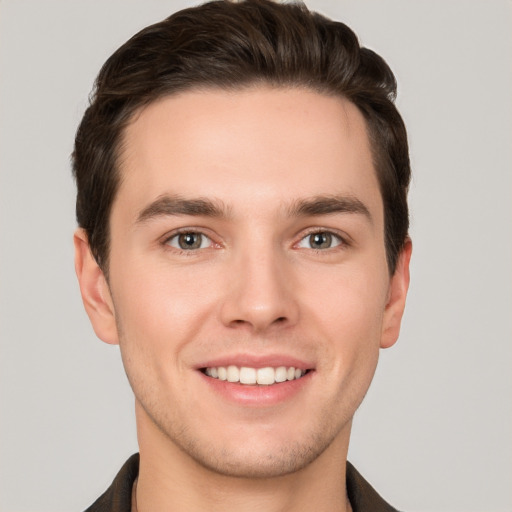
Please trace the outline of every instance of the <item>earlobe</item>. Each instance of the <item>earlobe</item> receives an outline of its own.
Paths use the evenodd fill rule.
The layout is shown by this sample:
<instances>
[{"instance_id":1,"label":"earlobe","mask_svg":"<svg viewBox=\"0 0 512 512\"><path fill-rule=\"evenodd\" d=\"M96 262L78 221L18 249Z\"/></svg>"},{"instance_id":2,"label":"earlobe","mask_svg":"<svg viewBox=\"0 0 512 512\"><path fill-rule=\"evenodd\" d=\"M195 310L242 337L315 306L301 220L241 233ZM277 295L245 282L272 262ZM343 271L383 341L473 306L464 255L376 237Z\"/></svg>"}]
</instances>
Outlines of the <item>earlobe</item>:
<instances>
[{"instance_id":1,"label":"earlobe","mask_svg":"<svg viewBox=\"0 0 512 512\"><path fill-rule=\"evenodd\" d=\"M405 307L406 300L410 279L409 267L412 250L412 243L410 239L407 239L400 254L394 274L391 278L388 297L384 317L381 341L380 348L386 348L391 347L397 340L399 335L402 317Z\"/></svg>"},{"instance_id":2,"label":"earlobe","mask_svg":"<svg viewBox=\"0 0 512 512\"><path fill-rule=\"evenodd\" d=\"M98 265L90 250L87 234L80 228L75 231L74 237L75 259L75 269L79 284L82 298L84 306L96 334L100 339L109 344L118 344L118 336L115 318L115 313L109 287L102 270Z\"/></svg>"}]
</instances>

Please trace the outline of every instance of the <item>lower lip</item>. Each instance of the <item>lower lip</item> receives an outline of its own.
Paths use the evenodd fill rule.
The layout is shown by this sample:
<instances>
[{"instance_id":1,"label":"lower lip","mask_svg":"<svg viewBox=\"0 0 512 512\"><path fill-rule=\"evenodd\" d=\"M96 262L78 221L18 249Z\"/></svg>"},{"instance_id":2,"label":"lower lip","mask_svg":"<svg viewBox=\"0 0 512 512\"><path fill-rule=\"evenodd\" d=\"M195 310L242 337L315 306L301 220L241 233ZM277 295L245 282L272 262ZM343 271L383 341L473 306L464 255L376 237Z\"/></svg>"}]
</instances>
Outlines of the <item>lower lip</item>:
<instances>
[{"instance_id":1,"label":"lower lip","mask_svg":"<svg viewBox=\"0 0 512 512\"><path fill-rule=\"evenodd\" d=\"M290 400L304 388L310 382L314 372L310 371L301 378L266 386L264 385L248 385L237 383L233 383L210 377L201 372L198 372L207 385L217 394L227 400L244 406L257 407L269 407Z\"/></svg>"}]
</instances>

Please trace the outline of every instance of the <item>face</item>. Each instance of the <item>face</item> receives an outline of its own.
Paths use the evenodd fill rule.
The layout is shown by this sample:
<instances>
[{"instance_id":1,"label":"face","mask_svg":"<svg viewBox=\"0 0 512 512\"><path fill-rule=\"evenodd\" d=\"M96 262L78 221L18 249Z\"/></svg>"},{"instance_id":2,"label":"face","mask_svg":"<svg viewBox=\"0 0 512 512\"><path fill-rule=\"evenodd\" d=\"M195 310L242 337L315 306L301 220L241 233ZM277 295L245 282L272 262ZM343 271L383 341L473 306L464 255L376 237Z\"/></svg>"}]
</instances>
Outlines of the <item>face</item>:
<instances>
[{"instance_id":1,"label":"face","mask_svg":"<svg viewBox=\"0 0 512 512\"><path fill-rule=\"evenodd\" d=\"M224 474L243 476L276 476L299 470L318 458L347 446L351 419L368 388L376 366L379 348L391 345L397 338L407 287L408 245L393 276L389 276L385 255L383 206L362 114L352 104L344 100L301 89L254 88L231 93L216 90L189 92L159 100L140 112L126 130L121 165L123 179L112 208L109 286L91 258L78 248L77 267L88 312L98 335L107 342L119 343L126 371L136 397L140 444L158 445L160 450L176 450L203 466Z\"/></svg>"}]
</instances>

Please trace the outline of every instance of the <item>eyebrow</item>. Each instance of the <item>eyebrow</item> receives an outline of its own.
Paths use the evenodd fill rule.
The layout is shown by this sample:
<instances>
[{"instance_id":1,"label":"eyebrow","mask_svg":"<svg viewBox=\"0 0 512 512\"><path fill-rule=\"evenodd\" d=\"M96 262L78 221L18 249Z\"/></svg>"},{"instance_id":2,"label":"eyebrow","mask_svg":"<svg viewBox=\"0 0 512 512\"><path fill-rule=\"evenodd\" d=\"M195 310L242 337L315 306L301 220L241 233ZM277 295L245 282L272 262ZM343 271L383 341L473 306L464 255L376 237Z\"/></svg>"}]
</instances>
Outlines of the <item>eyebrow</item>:
<instances>
[{"instance_id":1,"label":"eyebrow","mask_svg":"<svg viewBox=\"0 0 512 512\"><path fill-rule=\"evenodd\" d=\"M189 199L176 195L163 195L151 203L140 212L137 217L136 223L142 223L156 217L167 216L178 216L183 215L213 217L226 217L228 213L227 207L220 201L214 201L204 198L193 198Z\"/></svg>"},{"instance_id":2,"label":"eyebrow","mask_svg":"<svg viewBox=\"0 0 512 512\"><path fill-rule=\"evenodd\" d=\"M361 214L368 218L369 221L372 222L372 217L367 206L357 198L353 196L337 195L322 195L311 198L295 200L288 210L288 215L292 217L297 216L315 216L342 213Z\"/></svg>"},{"instance_id":3,"label":"eyebrow","mask_svg":"<svg viewBox=\"0 0 512 512\"><path fill-rule=\"evenodd\" d=\"M140 211L136 220L136 224L143 223L154 218L164 216L201 216L215 218L228 218L229 209L222 201L218 200L213 201L206 198L187 198L177 195L166 195L158 198ZM323 195L310 198L296 200L285 210L288 217L316 216L343 213L360 214L372 221L372 217L367 207L357 197L340 195Z\"/></svg>"}]
</instances>

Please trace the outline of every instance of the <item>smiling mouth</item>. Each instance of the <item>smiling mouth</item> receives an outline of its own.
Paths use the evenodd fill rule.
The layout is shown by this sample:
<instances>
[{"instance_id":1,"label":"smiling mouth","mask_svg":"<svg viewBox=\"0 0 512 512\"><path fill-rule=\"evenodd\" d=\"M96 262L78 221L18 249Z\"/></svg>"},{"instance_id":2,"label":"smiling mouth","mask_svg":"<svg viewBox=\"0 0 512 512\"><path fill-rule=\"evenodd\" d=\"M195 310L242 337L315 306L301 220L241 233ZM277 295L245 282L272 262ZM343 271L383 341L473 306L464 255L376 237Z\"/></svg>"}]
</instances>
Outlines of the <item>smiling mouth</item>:
<instances>
[{"instance_id":1,"label":"smiling mouth","mask_svg":"<svg viewBox=\"0 0 512 512\"><path fill-rule=\"evenodd\" d=\"M251 367L241 367L230 365L231 366L208 367L201 370L207 376L218 380L247 385L262 385L267 386L295 380L299 379L308 373L308 370L303 370L299 368L282 366L276 367L253 368Z\"/></svg>"}]
</instances>

